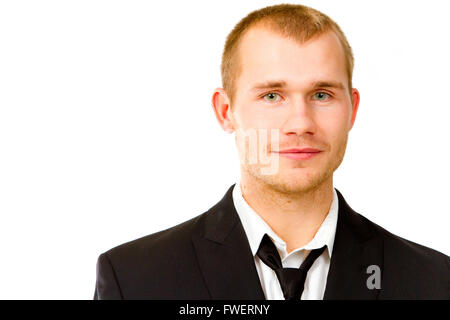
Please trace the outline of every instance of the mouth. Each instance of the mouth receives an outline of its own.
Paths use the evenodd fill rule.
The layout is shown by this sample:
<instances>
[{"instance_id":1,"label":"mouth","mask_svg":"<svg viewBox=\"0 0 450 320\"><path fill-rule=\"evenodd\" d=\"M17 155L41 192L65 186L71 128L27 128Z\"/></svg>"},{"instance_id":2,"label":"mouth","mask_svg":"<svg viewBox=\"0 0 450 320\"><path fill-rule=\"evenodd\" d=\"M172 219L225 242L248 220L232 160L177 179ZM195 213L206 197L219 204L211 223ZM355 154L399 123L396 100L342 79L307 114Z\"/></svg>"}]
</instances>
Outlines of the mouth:
<instances>
[{"instance_id":1,"label":"mouth","mask_svg":"<svg viewBox=\"0 0 450 320\"><path fill-rule=\"evenodd\" d=\"M318 149L312 148L292 148L294 149L290 149L282 150L274 153L278 153L281 156L289 159L298 160L306 160L311 159L320 154L322 151Z\"/></svg>"}]
</instances>

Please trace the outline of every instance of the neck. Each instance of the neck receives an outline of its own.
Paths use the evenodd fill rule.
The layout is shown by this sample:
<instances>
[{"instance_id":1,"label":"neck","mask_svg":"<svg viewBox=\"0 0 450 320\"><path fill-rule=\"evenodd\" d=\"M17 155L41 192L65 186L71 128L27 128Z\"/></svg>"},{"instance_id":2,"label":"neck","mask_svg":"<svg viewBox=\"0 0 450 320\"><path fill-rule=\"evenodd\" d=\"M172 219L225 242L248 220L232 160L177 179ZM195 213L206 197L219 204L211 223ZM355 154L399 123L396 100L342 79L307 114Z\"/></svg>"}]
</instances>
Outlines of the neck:
<instances>
[{"instance_id":1,"label":"neck","mask_svg":"<svg viewBox=\"0 0 450 320\"><path fill-rule=\"evenodd\" d=\"M282 239L286 242L287 250L288 253L296 249L305 245L311 241L329 212L333 198L333 177L331 176L316 188L304 192L290 193L284 193L275 189L270 185L261 180L249 175L242 174L240 186L245 200L272 229Z\"/></svg>"}]
</instances>

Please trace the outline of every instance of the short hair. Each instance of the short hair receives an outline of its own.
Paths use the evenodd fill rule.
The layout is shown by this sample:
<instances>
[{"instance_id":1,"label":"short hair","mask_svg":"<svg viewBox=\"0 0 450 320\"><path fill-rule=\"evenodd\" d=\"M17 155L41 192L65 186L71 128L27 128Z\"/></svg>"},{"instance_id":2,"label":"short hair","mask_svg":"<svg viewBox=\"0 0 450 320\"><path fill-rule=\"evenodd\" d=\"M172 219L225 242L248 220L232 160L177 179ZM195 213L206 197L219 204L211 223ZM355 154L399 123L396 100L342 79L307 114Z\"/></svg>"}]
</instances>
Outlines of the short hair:
<instances>
[{"instance_id":1,"label":"short hair","mask_svg":"<svg viewBox=\"0 0 450 320\"><path fill-rule=\"evenodd\" d=\"M236 83L241 71L241 66L239 58L239 43L246 31L257 25L262 25L284 36L293 38L301 43L304 43L314 37L319 36L328 31L333 31L337 36L343 48L344 52L350 97L352 97L352 76L354 64L354 59L352 50L344 34L336 22L318 10L303 5L295 4L277 4L279 5L268 6L250 13L236 24L232 31L227 36L222 56L221 71L222 81L222 85L230 100L231 107L232 107L236 91Z\"/></svg>"}]
</instances>

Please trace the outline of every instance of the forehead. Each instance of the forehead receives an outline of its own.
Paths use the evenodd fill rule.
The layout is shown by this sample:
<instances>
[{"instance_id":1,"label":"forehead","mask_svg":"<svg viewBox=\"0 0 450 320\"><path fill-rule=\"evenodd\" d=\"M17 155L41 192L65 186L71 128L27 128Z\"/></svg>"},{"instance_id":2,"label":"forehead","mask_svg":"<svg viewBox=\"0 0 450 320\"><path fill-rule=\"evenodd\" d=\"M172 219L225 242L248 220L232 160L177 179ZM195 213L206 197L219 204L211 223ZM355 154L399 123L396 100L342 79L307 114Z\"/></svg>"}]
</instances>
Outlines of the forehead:
<instances>
[{"instance_id":1,"label":"forehead","mask_svg":"<svg viewBox=\"0 0 450 320\"><path fill-rule=\"evenodd\" d=\"M304 43L300 43L294 39L288 38L266 27L257 26L251 28L246 32L241 40L239 47L240 74L237 80L238 90L250 87L256 82L278 80L284 80L288 85L301 87L317 81L339 81L346 84L347 77L344 51L335 33L330 31L311 39Z\"/></svg>"}]
</instances>

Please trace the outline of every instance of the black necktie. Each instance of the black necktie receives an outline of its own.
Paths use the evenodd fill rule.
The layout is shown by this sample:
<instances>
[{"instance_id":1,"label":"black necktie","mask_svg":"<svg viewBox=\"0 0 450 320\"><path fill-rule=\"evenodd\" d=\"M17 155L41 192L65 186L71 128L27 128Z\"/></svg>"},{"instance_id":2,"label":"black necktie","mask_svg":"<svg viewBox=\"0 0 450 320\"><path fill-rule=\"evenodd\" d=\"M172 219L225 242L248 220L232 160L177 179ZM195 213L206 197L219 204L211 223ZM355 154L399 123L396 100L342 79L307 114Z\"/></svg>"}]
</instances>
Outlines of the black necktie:
<instances>
[{"instance_id":1,"label":"black necktie","mask_svg":"<svg viewBox=\"0 0 450 320\"><path fill-rule=\"evenodd\" d=\"M322 248L312 250L299 268L283 268L281 260L276 247L267 234L265 234L260 244L257 254L260 259L267 265L274 270L280 283L284 296L286 300L299 300L303 291L306 277L308 271L314 262L322 253L325 250L326 246L320 247Z\"/></svg>"}]
</instances>

